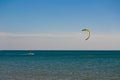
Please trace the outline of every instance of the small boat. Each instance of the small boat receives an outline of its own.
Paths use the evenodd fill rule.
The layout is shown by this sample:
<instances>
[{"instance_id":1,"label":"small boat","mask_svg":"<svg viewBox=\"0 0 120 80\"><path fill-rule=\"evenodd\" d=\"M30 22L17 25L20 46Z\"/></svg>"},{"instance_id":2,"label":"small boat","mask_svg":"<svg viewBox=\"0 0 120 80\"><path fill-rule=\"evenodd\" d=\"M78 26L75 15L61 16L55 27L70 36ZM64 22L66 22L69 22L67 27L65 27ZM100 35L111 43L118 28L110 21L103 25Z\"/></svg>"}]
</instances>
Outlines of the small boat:
<instances>
[{"instance_id":1,"label":"small boat","mask_svg":"<svg viewBox=\"0 0 120 80\"><path fill-rule=\"evenodd\" d=\"M30 51L29 51L28 55L36 55Z\"/></svg>"}]
</instances>

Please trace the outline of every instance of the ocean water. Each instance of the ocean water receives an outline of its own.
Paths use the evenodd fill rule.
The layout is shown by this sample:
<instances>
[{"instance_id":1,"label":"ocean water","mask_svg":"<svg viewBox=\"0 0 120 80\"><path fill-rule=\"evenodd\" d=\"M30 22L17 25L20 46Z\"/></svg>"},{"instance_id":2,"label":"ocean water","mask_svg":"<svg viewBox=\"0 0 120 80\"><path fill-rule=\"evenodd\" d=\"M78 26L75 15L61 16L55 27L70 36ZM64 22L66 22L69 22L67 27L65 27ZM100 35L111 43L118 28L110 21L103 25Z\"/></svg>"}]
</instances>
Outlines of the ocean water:
<instances>
[{"instance_id":1,"label":"ocean water","mask_svg":"<svg viewBox=\"0 0 120 80\"><path fill-rule=\"evenodd\" d=\"M25 50L7 50L5 51L1 50L0 53L0 80L120 80L120 51L84 51L68 50L64 51L55 50L51 51L47 50L32 50L31 52L35 54L33 55L28 55L29 51Z\"/></svg>"}]
</instances>

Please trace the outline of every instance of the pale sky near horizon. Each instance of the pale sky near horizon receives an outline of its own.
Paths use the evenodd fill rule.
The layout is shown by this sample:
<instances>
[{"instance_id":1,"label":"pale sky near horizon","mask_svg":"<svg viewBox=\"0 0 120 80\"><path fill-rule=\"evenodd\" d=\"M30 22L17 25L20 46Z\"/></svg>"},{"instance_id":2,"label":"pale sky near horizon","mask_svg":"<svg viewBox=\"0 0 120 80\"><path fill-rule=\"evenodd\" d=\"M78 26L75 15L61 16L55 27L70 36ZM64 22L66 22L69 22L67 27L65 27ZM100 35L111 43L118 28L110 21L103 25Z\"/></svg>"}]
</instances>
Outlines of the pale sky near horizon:
<instances>
[{"instance_id":1,"label":"pale sky near horizon","mask_svg":"<svg viewBox=\"0 0 120 80\"><path fill-rule=\"evenodd\" d=\"M120 50L120 0L0 0L0 50L15 49L27 49L52 50L56 49L61 50L113 50ZM91 35L90 39L86 41L85 38L87 34L81 31L81 30L85 28L86 28L90 29L91 33Z\"/></svg>"}]
</instances>

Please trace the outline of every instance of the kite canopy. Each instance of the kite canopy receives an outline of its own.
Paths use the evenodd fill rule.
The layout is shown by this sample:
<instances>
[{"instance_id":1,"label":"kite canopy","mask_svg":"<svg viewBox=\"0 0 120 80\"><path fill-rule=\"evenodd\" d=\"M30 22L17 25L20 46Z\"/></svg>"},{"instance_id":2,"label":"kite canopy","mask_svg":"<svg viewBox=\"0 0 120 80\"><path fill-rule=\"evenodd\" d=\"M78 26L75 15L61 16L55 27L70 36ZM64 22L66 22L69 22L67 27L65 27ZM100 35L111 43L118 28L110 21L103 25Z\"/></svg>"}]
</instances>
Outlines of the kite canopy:
<instances>
[{"instance_id":1,"label":"kite canopy","mask_svg":"<svg viewBox=\"0 0 120 80\"><path fill-rule=\"evenodd\" d=\"M86 29L82 29L82 31L84 31L88 33L88 37L84 40L88 40L90 37L90 30Z\"/></svg>"}]
</instances>

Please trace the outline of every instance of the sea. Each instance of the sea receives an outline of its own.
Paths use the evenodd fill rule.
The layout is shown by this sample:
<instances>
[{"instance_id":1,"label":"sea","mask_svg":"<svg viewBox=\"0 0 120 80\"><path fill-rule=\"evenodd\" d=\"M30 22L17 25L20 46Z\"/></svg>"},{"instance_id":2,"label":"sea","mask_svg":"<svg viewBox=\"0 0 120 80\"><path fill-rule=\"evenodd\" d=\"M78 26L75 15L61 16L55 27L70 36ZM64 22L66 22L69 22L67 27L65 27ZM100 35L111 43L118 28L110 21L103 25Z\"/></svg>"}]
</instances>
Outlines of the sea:
<instances>
[{"instance_id":1,"label":"sea","mask_svg":"<svg viewBox=\"0 0 120 80\"><path fill-rule=\"evenodd\" d=\"M0 80L120 80L120 52L119 50L115 51L111 50L110 51L104 50L29 50L0 50ZM28 54L31 53L33 54Z\"/></svg>"}]
</instances>

